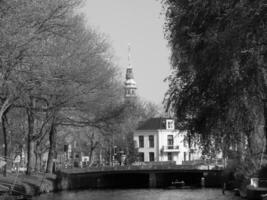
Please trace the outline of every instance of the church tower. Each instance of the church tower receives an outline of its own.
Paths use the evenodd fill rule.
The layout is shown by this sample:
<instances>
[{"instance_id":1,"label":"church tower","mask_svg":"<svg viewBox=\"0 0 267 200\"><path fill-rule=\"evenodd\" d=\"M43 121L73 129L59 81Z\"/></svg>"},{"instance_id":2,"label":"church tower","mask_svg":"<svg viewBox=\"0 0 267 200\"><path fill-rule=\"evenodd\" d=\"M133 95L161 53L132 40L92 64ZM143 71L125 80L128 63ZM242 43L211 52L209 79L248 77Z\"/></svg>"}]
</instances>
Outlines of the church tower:
<instances>
[{"instance_id":1,"label":"church tower","mask_svg":"<svg viewBox=\"0 0 267 200\"><path fill-rule=\"evenodd\" d=\"M137 88L135 80L134 82L133 69L131 63L131 59L130 55L131 51L129 43L128 46L128 65L126 70L126 74L125 87L124 86L125 90L125 100L131 100L131 99L136 97L136 90Z\"/></svg>"}]
</instances>

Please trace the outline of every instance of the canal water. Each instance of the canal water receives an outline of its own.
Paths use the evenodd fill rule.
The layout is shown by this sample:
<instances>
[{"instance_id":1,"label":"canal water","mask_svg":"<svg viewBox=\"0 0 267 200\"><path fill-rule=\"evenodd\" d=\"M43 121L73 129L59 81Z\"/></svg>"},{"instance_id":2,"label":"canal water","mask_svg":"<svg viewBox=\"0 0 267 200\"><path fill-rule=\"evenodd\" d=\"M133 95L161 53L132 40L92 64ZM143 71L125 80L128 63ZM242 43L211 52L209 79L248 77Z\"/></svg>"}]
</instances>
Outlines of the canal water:
<instances>
[{"instance_id":1,"label":"canal water","mask_svg":"<svg viewBox=\"0 0 267 200\"><path fill-rule=\"evenodd\" d=\"M123 190L93 190L71 191L67 191L56 193L43 194L40 196L33 198L33 200L240 200L241 198L234 196L233 193L226 191L225 196L220 189L174 189L170 190L164 189L125 189Z\"/></svg>"}]
</instances>

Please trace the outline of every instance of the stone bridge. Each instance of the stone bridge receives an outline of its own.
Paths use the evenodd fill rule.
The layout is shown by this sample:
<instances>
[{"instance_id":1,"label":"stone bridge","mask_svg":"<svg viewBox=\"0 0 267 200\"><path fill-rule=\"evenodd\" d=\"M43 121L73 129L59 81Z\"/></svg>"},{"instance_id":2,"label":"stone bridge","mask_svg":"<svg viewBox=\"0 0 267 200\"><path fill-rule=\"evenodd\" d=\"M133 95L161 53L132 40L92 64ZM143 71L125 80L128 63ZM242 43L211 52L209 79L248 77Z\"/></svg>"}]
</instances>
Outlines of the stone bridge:
<instances>
[{"instance_id":1,"label":"stone bridge","mask_svg":"<svg viewBox=\"0 0 267 200\"><path fill-rule=\"evenodd\" d=\"M180 165L182 166L139 166L113 167L91 168L85 168L63 169L57 172L57 188L60 190L83 189L96 188L96 189L113 188L167 188L172 185L175 180L180 181L184 181L186 186L199 187L201 186L201 179L205 178L205 187L221 187L222 174L222 170L205 170L195 169L190 166Z\"/></svg>"}]
</instances>

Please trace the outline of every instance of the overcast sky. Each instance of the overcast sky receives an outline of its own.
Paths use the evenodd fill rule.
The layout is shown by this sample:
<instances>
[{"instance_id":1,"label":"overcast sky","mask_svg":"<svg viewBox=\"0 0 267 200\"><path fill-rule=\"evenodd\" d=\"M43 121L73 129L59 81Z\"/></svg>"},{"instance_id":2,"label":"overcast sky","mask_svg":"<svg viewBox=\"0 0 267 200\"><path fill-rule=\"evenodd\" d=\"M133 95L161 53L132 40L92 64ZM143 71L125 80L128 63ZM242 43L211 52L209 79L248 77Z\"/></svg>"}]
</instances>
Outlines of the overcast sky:
<instances>
[{"instance_id":1,"label":"overcast sky","mask_svg":"<svg viewBox=\"0 0 267 200\"><path fill-rule=\"evenodd\" d=\"M167 42L164 38L163 30L164 18L161 14L162 10L161 5L159 0L86 0L82 10L84 13L88 24L96 28L100 31L108 35L109 40L114 49L117 64L119 65L123 72L122 76L125 77L125 71L128 64L128 43L131 43L131 62L133 67L135 79L138 87L137 94L144 99L158 104L162 103L167 87L167 83L162 82L170 73L169 54L169 50L167 47Z\"/></svg>"}]
</instances>

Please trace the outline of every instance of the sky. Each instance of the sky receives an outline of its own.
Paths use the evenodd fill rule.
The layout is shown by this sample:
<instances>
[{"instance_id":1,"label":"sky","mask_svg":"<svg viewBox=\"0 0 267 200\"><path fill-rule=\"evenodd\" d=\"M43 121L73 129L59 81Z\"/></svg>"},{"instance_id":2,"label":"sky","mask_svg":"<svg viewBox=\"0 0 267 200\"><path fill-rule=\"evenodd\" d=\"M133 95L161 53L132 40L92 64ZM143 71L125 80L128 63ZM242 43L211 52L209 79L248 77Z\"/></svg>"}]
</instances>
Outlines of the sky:
<instances>
[{"instance_id":1,"label":"sky","mask_svg":"<svg viewBox=\"0 0 267 200\"><path fill-rule=\"evenodd\" d=\"M164 38L163 23L164 25L164 17L162 14L162 7L159 0L85 0L82 10L85 16L87 24L108 36L109 41L114 51L115 59L116 64L120 67L124 81L126 68L128 64L128 44L131 44L131 62L134 73L134 77L138 87L137 94L143 99L157 104L161 104L168 87L164 80L170 73L170 66L169 61L170 51L167 46L167 42Z\"/></svg>"}]
</instances>

